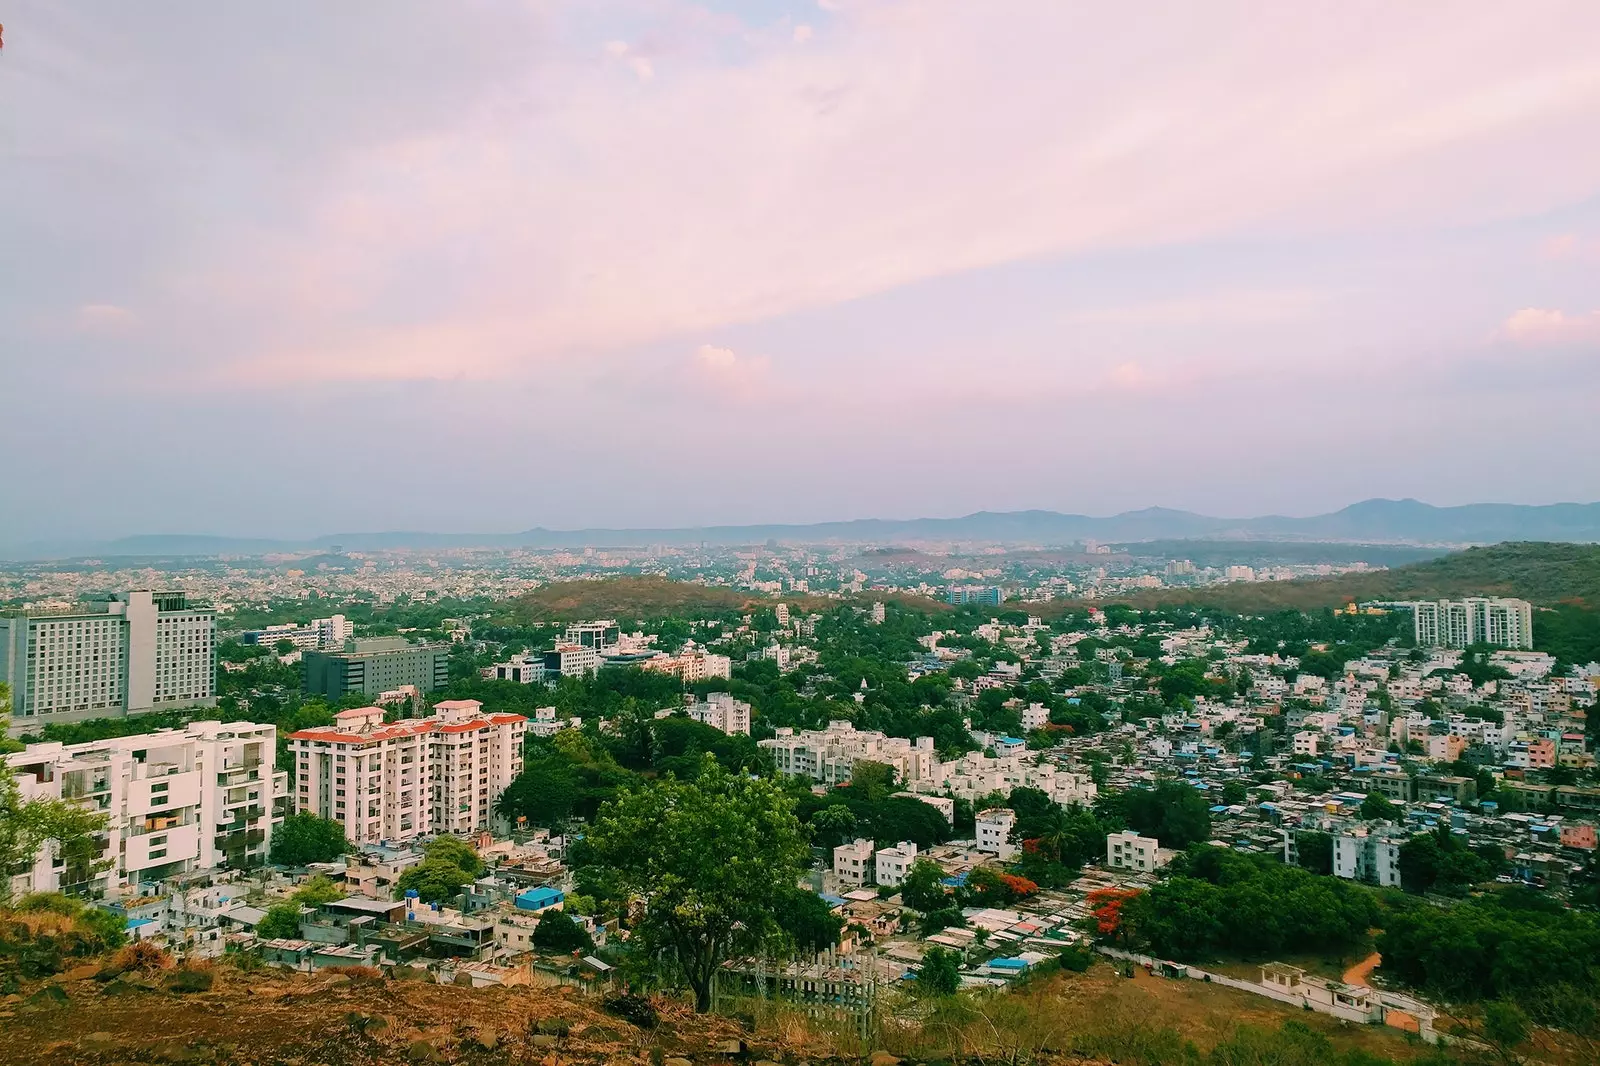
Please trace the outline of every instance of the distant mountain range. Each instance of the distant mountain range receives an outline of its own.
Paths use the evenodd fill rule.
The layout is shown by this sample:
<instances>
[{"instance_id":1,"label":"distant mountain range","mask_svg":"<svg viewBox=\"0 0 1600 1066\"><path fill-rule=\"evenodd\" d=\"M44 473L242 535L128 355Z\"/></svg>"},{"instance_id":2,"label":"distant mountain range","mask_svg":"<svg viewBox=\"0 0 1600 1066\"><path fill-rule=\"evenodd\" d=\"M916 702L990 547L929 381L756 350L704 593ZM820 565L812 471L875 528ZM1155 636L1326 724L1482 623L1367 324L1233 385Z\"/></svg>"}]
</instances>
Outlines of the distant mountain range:
<instances>
[{"instance_id":1,"label":"distant mountain range","mask_svg":"<svg viewBox=\"0 0 1600 1066\"><path fill-rule=\"evenodd\" d=\"M420 532L341 533L300 541L179 534L139 535L101 543L37 543L0 550L0 556L13 559L113 557L252 556L270 553L465 548L554 548L761 544L768 541L868 543L969 542L1060 546L1084 542L1125 543L1180 539L1267 539L1349 543L1463 545L1516 541L1600 542L1600 503L1541 505L1479 504L1439 508L1414 500L1371 499L1325 515L1299 518L1273 515L1250 518L1220 518L1156 507L1104 517L1042 511L980 512L958 518L866 519L829 523L720 526L693 528L552 530L537 528L515 533L451 534Z\"/></svg>"}]
</instances>

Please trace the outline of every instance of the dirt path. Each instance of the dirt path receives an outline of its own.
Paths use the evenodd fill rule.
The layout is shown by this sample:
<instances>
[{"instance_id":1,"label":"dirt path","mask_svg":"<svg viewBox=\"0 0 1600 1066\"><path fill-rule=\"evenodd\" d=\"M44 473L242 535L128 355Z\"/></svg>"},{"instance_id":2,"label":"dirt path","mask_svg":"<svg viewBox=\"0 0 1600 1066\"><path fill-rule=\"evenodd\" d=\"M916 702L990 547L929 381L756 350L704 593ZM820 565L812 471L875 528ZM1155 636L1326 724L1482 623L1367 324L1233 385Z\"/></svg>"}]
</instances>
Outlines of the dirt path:
<instances>
[{"instance_id":1,"label":"dirt path","mask_svg":"<svg viewBox=\"0 0 1600 1066\"><path fill-rule=\"evenodd\" d=\"M1371 972L1381 964L1381 955L1377 952L1373 952L1370 956L1352 966L1343 973L1342 980L1346 985L1363 985L1367 983L1367 979Z\"/></svg>"}]
</instances>

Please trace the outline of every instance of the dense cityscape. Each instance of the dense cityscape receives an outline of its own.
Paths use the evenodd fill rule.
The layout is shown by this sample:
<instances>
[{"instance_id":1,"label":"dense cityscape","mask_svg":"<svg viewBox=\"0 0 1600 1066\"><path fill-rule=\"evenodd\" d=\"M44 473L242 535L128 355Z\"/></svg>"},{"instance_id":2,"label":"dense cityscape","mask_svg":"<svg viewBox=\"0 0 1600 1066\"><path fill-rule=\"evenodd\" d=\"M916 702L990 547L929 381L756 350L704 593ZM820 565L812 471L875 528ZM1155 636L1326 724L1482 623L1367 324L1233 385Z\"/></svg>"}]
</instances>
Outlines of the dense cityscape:
<instances>
[{"instance_id":1,"label":"dense cityscape","mask_svg":"<svg viewBox=\"0 0 1600 1066\"><path fill-rule=\"evenodd\" d=\"M10 691L10 773L21 803L60 803L68 824L12 863L11 899L68 898L119 916L128 937L197 967L240 955L302 971L402 966L481 986L521 983L534 973L595 987L686 988L698 1009L756 994L870 1015L895 996L1006 988L1042 970L1083 968L1097 957L1172 977L1200 976L1346 1021L1397 1026L1431 1044L1462 1039L1447 1020L1462 1002L1507 1007L1560 1031L1583 1031L1572 1005L1597 942L1595 702L1600 662L1547 645L1540 628L1559 613L1505 595L1344 601L1338 607L1248 613L1202 606L1217 586L1284 582L1314 590L1389 569L1367 561L1260 565L1282 547L1193 543L1190 553L1234 553L1221 567L1143 556L1139 544L1035 548L788 546L708 551L392 554L8 566L0 676ZM1519 970L1515 952L1437 950L1441 914L1546 944L1538 972ZM1135 607L1130 597L1163 588L1195 602ZM592 618L589 603L633 604L632 617ZM1345 558L1360 547L1299 545L1299 554ZM685 923L678 892L715 909ZM719 867L747 862L737 886L717 881ZM747 859L736 842L754 831L763 845Z\"/></svg>"}]
</instances>

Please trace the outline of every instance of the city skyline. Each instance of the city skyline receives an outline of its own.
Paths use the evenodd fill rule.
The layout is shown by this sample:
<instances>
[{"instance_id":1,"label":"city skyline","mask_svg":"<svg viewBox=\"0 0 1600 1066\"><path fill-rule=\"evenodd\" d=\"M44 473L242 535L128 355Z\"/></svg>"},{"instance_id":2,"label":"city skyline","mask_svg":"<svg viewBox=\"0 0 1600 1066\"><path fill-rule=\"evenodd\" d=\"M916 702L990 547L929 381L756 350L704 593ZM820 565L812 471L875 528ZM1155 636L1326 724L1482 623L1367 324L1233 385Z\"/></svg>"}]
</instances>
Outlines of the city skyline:
<instances>
[{"instance_id":1,"label":"city skyline","mask_svg":"<svg viewBox=\"0 0 1600 1066\"><path fill-rule=\"evenodd\" d=\"M1600 149L1588 134L1600 118L1599 9L1554 3L1536 19L1502 5L1341 7L1337 12L1173 5L1136 24L1107 4L1018 7L797 0L464 6L445 19L420 2L334 12L289 3L268 19L206 5L86 12L28 0L12 5L0 78L0 266L6 335L0 371L19 397L0 433L13 462L5 543L171 531L174 497L201 505L205 533L297 537L324 530L669 527L1039 509L1106 515L1156 504L1208 514L1316 514L1372 497L1527 503L1600 499L1600 426L1590 415L1600 388Z\"/></svg>"}]
</instances>

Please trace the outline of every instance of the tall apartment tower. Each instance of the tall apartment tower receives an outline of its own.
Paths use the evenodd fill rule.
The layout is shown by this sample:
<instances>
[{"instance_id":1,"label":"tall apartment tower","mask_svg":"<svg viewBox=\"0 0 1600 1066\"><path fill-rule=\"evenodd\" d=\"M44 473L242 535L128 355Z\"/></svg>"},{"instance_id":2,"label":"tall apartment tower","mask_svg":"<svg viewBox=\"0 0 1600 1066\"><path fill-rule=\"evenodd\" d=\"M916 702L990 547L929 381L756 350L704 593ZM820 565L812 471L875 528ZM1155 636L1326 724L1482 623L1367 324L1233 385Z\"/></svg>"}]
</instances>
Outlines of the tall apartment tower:
<instances>
[{"instance_id":1,"label":"tall apartment tower","mask_svg":"<svg viewBox=\"0 0 1600 1066\"><path fill-rule=\"evenodd\" d=\"M1423 601L1412 604L1415 641L1419 646L1461 648L1476 644L1485 644L1510 648L1528 649L1532 647L1532 607L1527 601L1518 599L1469 598L1461 601Z\"/></svg>"},{"instance_id":2,"label":"tall apartment tower","mask_svg":"<svg viewBox=\"0 0 1600 1066\"><path fill-rule=\"evenodd\" d=\"M0 619L0 680L9 684L12 695L12 732L32 731L49 722L73 722L184 707L216 705L215 611L189 604L184 594L140 590L121 593L71 609L13 613Z\"/></svg>"},{"instance_id":3,"label":"tall apartment tower","mask_svg":"<svg viewBox=\"0 0 1600 1066\"><path fill-rule=\"evenodd\" d=\"M478 700L441 701L434 717L385 723L383 708L369 707L338 712L333 726L296 731L287 738L296 765L292 792L296 808L339 822L352 843L400 842L433 833L466 834L488 826L500 794L522 768L522 748L527 719L517 714L483 714Z\"/></svg>"}]
</instances>

